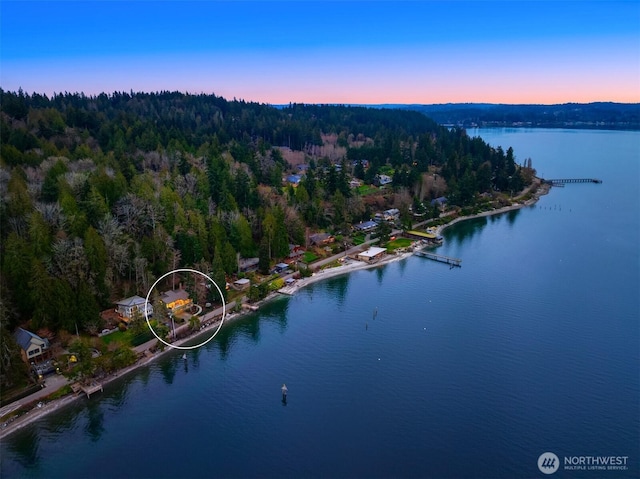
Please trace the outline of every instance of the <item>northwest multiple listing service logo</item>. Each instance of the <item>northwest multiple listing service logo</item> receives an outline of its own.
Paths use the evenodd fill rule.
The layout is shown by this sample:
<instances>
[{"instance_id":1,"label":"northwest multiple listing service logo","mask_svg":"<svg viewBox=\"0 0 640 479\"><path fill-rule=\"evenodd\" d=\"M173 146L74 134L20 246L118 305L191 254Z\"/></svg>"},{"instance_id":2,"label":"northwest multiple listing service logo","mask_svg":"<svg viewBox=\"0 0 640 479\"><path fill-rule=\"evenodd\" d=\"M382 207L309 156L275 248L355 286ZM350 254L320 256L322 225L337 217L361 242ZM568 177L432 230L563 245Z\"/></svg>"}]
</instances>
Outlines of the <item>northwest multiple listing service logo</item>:
<instances>
[{"instance_id":1,"label":"northwest multiple listing service logo","mask_svg":"<svg viewBox=\"0 0 640 479\"><path fill-rule=\"evenodd\" d=\"M562 465L563 471L589 471L597 473L610 472L629 471L628 462L629 456L617 456L613 455L605 456L563 456L562 462L557 455L551 452L545 452L539 456L537 463L539 469L543 474L548 475L552 474L558 471Z\"/></svg>"},{"instance_id":2,"label":"northwest multiple listing service logo","mask_svg":"<svg viewBox=\"0 0 640 479\"><path fill-rule=\"evenodd\" d=\"M553 474L558 470L560 462L558 456L551 452L545 452L539 456L537 464L540 471L544 474Z\"/></svg>"}]
</instances>

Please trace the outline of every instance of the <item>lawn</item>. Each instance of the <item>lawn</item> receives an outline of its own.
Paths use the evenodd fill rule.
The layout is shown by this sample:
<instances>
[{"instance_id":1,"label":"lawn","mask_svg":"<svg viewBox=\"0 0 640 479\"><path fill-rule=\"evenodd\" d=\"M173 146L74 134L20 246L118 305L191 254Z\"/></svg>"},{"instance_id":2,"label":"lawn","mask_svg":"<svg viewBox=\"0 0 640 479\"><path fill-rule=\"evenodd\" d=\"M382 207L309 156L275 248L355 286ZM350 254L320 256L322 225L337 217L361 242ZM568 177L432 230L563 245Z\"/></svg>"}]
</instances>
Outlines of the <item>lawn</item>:
<instances>
[{"instance_id":1,"label":"lawn","mask_svg":"<svg viewBox=\"0 0 640 479\"><path fill-rule=\"evenodd\" d=\"M376 193L378 192L378 188L374 186L370 185L362 185L356 188L359 195L364 196L370 194Z\"/></svg>"},{"instance_id":2,"label":"lawn","mask_svg":"<svg viewBox=\"0 0 640 479\"><path fill-rule=\"evenodd\" d=\"M119 342L123 344L130 345L131 335L129 331L116 331L116 332L103 336L102 337L102 341L107 345L113 342Z\"/></svg>"},{"instance_id":3,"label":"lawn","mask_svg":"<svg viewBox=\"0 0 640 479\"><path fill-rule=\"evenodd\" d=\"M103 342L107 345L114 342L119 342L124 345L129 346L136 346L154 338L153 333L148 328L145 321L145 326L144 330L141 334L135 335L129 330L123 331L118 331L101 337ZM152 327L158 324L154 321L151 322Z\"/></svg>"},{"instance_id":4,"label":"lawn","mask_svg":"<svg viewBox=\"0 0 640 479\"><path fill-rule=\"evenodd\" d=\"M318 256L313 253L309 251L306 251L303 256L302 259L302 261L307 264L308 264L318 259Z\"/></svg>"},{"instance_id":5,"label":"lawn","mask_svg":"<svg viewBox=\"0 0 640 479\"><path fill-rule=\"evenodd\" d=\"M405 248L411 245L413 241L409 239L405 238L396 238L396 239L387 243L387 250L390 252L400 248Z\"/></svg>"},{"instance_id":6,"label":"lawn","mask_svg":"<svg viewBox=\"0 0 640 479\"><path fill-rule=\"evenodd\" d=\"M356 234L352 236L352 241L354 245L359 245L365 242L365 235L363 234Z\"/></svg>"}]
</instances>

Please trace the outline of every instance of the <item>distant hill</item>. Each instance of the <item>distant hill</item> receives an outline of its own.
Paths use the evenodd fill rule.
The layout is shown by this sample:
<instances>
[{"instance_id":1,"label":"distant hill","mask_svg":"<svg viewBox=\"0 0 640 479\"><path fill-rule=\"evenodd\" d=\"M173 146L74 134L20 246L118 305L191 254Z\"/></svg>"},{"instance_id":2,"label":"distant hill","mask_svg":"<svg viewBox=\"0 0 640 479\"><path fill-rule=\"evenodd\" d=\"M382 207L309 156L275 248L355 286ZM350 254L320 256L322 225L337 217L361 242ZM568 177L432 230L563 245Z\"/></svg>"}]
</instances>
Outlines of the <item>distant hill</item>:
<instances>
[{"instance_id":1,"label":"distant hill","mask_svg":"<svg viewBox=\"0 0 640 479\"><path fill-rule=\"evenodd\" d=\"M536 127L559 128L628 129L640 130L640 103L631 104L607 102L596 102L586 104L572 103L549 105L522 104L518 105L503 104L467 103L429 104L425 105L413 104L409 105L393 104L375 105L376 107L414 110L422 113L443 125L453 125L468 128L480 126L485 127Z\"/></svg>"}]
</instances>

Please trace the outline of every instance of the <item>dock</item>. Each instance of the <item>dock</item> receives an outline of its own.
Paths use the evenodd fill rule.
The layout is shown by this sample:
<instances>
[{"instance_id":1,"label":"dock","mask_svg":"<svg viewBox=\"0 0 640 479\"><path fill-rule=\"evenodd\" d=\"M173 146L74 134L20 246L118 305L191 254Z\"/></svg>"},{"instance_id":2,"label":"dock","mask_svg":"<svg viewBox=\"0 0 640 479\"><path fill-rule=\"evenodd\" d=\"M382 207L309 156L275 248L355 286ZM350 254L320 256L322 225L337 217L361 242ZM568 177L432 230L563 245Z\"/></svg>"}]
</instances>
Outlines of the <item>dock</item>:
<instances>
[{"instance_id":1,"label":"dock","mask_svg":"<svg viewBox=\"0 0 640 479\"><path fill-rule=\"evenodd\" d=\"M594 178L569 178L567 179L555 179L541 180L545 183L550 184L553 186L563 186L568 183L593 183L598 184L602 183L602 180Z\"/></svg>"},{"instance_id":2,"label":"dock","mask_svg":"<svg viewBox=\"0 0 640 479\"><path fill-rule=\"evenodd\" d=\"M94 393L99 391L102 392L103 388L102 384L97 383L93 383L89 385L80 385L79 389L87 395L87 398L90 398L90 395Z\"/></svg>"},{"instance_id":3,"label":"dock","mask_svg":"<svg viewBox=\"0 0 640 479\"><path fill-rule=\"evenodd\" d=\"M416 255L430 259L436 261L448 264L452 266L461 267L462 259L454 258L422 250L420 250L415 252Z\"/></svg>"}]
</instances>

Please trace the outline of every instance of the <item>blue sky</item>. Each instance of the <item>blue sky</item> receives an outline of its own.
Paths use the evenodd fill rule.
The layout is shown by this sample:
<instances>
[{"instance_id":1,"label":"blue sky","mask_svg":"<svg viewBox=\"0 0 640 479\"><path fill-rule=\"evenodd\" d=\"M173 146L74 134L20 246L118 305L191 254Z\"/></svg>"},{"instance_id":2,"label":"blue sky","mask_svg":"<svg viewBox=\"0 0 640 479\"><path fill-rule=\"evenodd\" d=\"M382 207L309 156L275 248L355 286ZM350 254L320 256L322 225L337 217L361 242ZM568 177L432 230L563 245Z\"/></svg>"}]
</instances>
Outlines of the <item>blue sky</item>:
<instances>
[{"instance_id":1,"label":"blue sky","mask_svg":"<svg viewBox=\"0 0 640 479\"><path fill-rule=\"evenodd\" d=\"M101 92L174 90L210 93L268 103L434 103L457 102L546 103L601 101L640 102L640 1L554 1L342 2L197 1L193 2L55 1L46 2L1 0L0 5L0 83L3 89L45 93L65 91Z\"/></svg>"}]
</instances>

